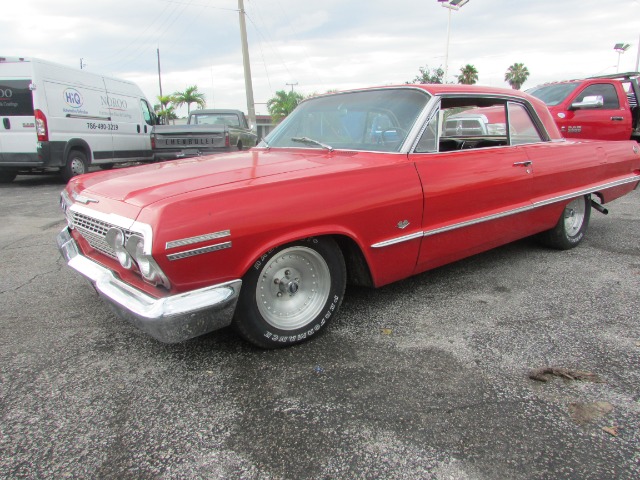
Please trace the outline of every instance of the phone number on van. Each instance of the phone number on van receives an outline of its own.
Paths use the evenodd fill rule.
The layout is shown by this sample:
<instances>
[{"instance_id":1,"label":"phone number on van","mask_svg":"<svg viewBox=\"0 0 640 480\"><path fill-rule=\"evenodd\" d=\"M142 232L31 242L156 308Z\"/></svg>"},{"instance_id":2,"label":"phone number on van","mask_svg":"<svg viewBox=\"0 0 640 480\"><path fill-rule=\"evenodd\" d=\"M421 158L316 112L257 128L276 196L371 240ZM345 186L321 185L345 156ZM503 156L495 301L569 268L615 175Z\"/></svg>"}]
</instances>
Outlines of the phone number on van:
<instances>
[{"instance_id":1,"label":"phone number on van","mask_svg":"<svg viewBox=\"0 0 640 480\"><path fill-rule=\"evenodd\" d=\"M99 123L88 122L87 125L88 129L95 130L95 129L102 130L118 130L118 126L117 124L113 124Z\"/></svg>"}]
</instances>

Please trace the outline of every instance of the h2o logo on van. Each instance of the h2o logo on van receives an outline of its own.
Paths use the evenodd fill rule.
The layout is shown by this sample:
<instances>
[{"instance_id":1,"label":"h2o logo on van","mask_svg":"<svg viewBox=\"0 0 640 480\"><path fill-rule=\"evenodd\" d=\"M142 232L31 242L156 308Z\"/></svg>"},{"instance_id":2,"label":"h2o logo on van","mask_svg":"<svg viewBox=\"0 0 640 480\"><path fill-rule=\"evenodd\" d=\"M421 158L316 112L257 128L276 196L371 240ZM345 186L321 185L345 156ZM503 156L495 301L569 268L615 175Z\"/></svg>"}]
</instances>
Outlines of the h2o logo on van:
<instances>
[{"instance_id":1,"label":"h2o logo on van","mask_svg":"<svg viewBox=\"0 0 640 480\"><path fill-rule=\"evenodd\" d=\"M78 90L71 88L67 88L63 93L63 98L66 104L74 108L80 108L83 104L83 100L82 96Z\"/></svg>"},{"instance_id":2,"label":"h2o logo on van","mask_svg":"<svg viewBox=\"0 0 640 480\"><path fill-rule=\"evenodd\" d=\"M12 90L9 88L0 88L0 100L6 100L12 98L13 94Z\"/></svg>"}]
</instances>

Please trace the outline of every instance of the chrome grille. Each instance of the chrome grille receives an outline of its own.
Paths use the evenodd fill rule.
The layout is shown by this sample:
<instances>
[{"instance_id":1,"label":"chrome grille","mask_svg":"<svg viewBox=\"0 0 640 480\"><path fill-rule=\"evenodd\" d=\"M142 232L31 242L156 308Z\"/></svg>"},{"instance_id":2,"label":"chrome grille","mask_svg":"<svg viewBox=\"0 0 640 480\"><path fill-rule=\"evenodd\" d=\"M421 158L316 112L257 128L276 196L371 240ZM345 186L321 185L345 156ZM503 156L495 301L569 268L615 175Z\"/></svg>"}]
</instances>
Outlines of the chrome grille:
<instances>
[{"instance_id":1,"label":"chrome grille","mask_svg":"<svg viewBox=\"0 0 640 480\"><path fill-rule=\"evenodd\" d=\"M105 239L108 230L113 227L121 228L104 221L96 219L87 215L73 211L70 214L73 226L85 239L89 243L91 247L112 258L117 259L115 253ZM135 233L125 229L121 229L125 235L125 240Z\"/></svg>"}]
</instances>

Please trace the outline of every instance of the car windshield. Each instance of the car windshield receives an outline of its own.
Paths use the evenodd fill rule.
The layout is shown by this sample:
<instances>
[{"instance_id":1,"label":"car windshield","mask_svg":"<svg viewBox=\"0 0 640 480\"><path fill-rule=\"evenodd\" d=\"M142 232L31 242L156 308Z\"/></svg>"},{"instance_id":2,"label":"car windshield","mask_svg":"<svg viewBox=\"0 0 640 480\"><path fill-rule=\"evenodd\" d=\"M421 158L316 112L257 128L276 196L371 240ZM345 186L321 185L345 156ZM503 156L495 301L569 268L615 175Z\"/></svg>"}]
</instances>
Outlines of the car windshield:
<instances>
[{"instance_id":1,"label":"car windshield","mask_svg":"<svg viewBox=\"0 0 640 480\"><path fill-rule=\"evenodd\" d=\"M293 147L325 149L343 149L367 151L399 151L408 133L430 98L429 94L421 90L408 88L397 88L344 93L314 98L301 103L266 139L260 146L277 147Z\"/></svg>"},{"instance_id":2,"label":"car windshield","mask_svg":"<svg viewBox=\"0 0 640 480\"><path fill-rule=\"evenodd\" d=\"M543 101L547 106L554 106L559 104L577 88L578 84L577 82L575 83L562 83L536 87L526 91L527 93Z\"/></svg>"}]
</instances>

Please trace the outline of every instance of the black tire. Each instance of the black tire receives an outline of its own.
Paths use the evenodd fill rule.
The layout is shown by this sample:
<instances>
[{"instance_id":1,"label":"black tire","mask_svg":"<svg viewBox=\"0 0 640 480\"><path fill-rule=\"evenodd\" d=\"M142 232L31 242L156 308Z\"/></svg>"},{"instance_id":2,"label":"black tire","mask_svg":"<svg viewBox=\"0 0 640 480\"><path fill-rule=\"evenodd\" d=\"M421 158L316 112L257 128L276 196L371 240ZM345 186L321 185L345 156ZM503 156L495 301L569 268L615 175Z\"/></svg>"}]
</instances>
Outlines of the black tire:
<instances>
[{"instance_id":1,"label":"black tire","mask_svg":"<svg viewBox=\"0 0 640 480\"><path fill-rule=\"evenodd\" d=\"M64 181L68 182L72 177L83 174L88 172L88 163L86 155L82 151L78 150L72 150L69 154L65 166L61 170L61 174Z\"/></svg>"},{"instance_id":2,"label":"black tire","mask_svg":"<svg viewBox=\"0 0 640 480\"><path fill-rule=\"evenodd\" d=\"M237 147L238 151L242 151L243 150L243 146L241 142L238 142Z\"/></svg>"},{"instance_id":3,"label":"black tire","mask_svg":"<svg viewBox=\"0 0 640 480\"><path fill-rule=\"evenodd\" d=\"M10 183L16 178L17 174L17 172L13 171L0 171L0 183Z\"/></svg>"},{"instance_id":4,"label":"black tire","mask_svg":"<svg viewBox=\"0 0 640 480\"><path fill-rule=\"evenodd\" d=\"M331 318L336 315L343 299L346 283L346 269L343 255L335 241L329 238L310 238L281 246L270 251L257 261L245 275L233 322L236 331L246 340L259 347L269 349L283 347L309 340L325 329Z\"/></svg>"},{"instance_id":5,"label":"black tire","mask_svg":"<svg viewBox=\"0 0 640 480\"><path fill-rule=\"evenodd\" d=\"M543 244L549 247L562 250L567 250L576 247L582 241L587 230L590 218L591 208L591 203L589 195L574 199L568 203L554 228L540 234L538 238Z\"/></svg>"}]
</instances>

